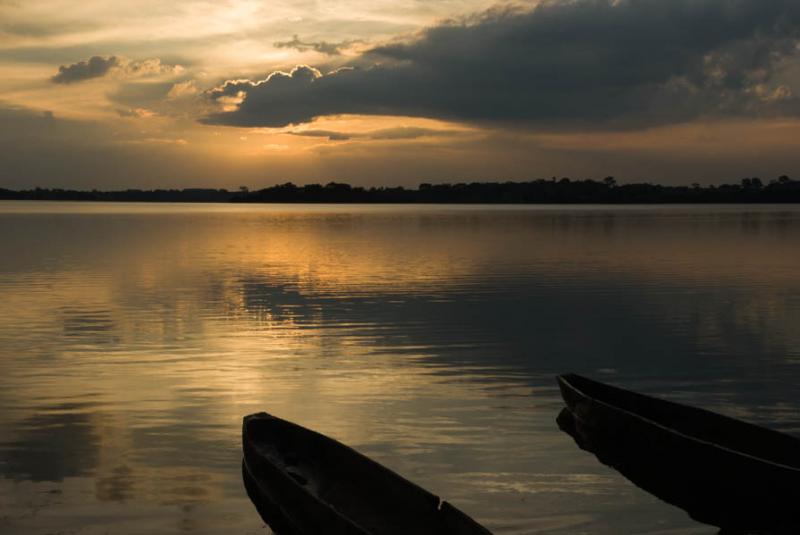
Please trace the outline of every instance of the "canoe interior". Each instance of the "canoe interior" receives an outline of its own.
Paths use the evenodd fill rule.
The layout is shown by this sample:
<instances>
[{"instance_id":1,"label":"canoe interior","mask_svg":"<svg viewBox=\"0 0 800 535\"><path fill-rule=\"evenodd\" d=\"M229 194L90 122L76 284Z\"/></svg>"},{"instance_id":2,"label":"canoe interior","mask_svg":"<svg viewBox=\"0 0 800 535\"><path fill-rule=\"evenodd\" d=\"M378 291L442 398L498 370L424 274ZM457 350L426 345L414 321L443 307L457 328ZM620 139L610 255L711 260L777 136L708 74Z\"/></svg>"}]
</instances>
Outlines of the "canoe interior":
<instances>
[{"instance_id":1,"label":"canoe interior","mask_svg":"<svg viewBox=\"0 0 800 535\"><path fill-rule=\"evenodd\" d=\"M582 396L628 412L694 439L706 442L761 459L800 470L800 440L788 435L708 411L658 399L601 383L573 374L559 376L559 383L569 404L578 404ZM579 407L569 406L570 410L580 412Z\"/></svg>"},{"instance_id":2,"label":"canoe interior","mask_svg":"<svg viewBox=\"0 0 800 535\"><path fill-rule=\"evenodd\" d=\"M256 455L262 459L253 460L253 464L263 460L289 476L312 497L368 533L392 535L409 533L430 534L489 534L487 530L463 513L429 492L354 450L330 438L287 421L263 413L246 417L244 423L245 463L250 455Z\"/></svg>"}]
</instances>

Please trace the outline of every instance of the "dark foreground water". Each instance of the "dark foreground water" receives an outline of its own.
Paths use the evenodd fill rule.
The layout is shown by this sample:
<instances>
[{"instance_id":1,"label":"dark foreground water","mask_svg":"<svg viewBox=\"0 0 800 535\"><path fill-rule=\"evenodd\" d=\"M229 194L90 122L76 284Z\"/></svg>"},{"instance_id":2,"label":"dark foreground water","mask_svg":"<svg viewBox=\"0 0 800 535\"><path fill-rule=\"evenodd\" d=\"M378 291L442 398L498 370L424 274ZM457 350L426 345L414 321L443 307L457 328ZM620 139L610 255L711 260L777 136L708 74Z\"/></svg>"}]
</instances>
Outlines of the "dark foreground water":
<instances>
[{"instance_id":1,"label":"dark foreground water","mask_svg":"<svg viewBox=\"0 0 800 535\"><path fill-rule=\"evenodd\" d=\"M0 203L0 531L4 534L55 533L262 533L263 525L243 491L240 476L240 427L242 415L263 409L338 438L448 499L499 534L534 533L715 533L639 490L580 450L553 423L561 405L553 375L570 371L695 404L800 435L800 209L792 207L483 207L267 206L32 203Z\"/></svg>"}]
</instances>

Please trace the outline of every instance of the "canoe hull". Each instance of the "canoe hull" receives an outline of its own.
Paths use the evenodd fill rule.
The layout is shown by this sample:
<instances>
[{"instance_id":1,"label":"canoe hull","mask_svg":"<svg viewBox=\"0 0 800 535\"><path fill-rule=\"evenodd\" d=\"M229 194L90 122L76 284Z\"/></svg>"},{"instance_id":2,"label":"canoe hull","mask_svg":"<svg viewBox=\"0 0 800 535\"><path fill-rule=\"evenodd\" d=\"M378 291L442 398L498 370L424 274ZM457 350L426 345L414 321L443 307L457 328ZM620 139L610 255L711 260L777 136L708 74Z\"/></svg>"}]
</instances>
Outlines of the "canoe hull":
<instances>
[{"instance_id":1,"label":"canoe hull","mask_svg":"<svg viewBox=\"0 0 800 535\"><path fill-rule=\"evenodd\" d=\"M244 460L242 462L242 477L244 486L249 498L256 508L260 516L270 527L276 535L300 535L301 531L295 527L269 493L268 489L263 487L251 474Z\"/></svg>"},{"instance_id":2,"label":"canoe hull","mask_svg":"<svg viewBox=\"0 0 800 535\"><path fill-rule=\"evenodd\" d=\"M557 423L562 430L571 435L579 447L594 454L600 462L614 468L636 485L666 502L683 509L695 520L730 530L750 532L795 533L800 525L800 472L711 443L699 440L587 395L564 379L558 378L562 394L567 406L558 417ZM714 420L703 410L703 417L708 418L708 425L714 425ZM764 430L770 437L775 432ZM659 402L651 397L648 403ZM747 425L750 433L754 427Z\"/></svg>"},{"instance_id":3,"label":"canoe hull","mask_svg":"<svg viewBox=\"0 0 800 535\"><path fill-rule=\"evenodd\" d=\"M264 520L281 535L396 535L413 533L421 535L489 535L489 531L450 504L352 449L328 437L264 413L245 417L243 425L243 475L248 494Z\"/></svg>"}]
</instances>

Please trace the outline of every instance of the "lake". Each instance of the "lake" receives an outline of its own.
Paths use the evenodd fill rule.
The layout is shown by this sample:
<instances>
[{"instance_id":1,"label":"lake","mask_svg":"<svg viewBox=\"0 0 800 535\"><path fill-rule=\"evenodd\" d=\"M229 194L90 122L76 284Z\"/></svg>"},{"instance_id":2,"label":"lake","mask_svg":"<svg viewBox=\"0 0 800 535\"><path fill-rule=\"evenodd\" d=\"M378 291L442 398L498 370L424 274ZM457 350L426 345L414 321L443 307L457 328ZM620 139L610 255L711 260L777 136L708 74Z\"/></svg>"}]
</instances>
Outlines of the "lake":
<instances>
[{"instance_id":1,"label":"lake","mask_svg":"<svg viewBox=\"0 0 800 535\"><path fill-rule=\"evenodd\" d=\"M498 534L546 533L593 534L714 534L716 529L692 522L686 514L644 493L582 451L554 423L562 404L553 377L569 370L643 392L701 406L800 436L800 206L519 206L237 205L5 202L0 207L0 531L5 534L54 533L265 533L264 525L241 487L241 416L264 410L337 438L445 498Z\"/></svg>"}]
</instances>

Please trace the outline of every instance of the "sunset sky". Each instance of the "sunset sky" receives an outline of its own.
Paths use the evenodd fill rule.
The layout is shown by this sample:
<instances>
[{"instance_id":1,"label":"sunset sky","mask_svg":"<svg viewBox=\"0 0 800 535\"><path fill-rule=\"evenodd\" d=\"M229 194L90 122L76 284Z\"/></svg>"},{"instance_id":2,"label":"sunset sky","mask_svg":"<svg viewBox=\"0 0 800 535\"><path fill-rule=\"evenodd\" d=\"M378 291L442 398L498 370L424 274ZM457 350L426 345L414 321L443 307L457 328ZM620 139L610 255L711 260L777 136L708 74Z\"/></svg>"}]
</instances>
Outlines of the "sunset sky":
<instances>
[{"instance_id":1,"label":"sunset sky","mask_svg":"<svg viewBox=\"0 0 800 535\"><path fill-rule=\"evenodd\" d=\"M561 0L499 4L482 0L438 0L128 1L0 0L0 187L142 188L167 187L261 187L288 181L299 183L341 181L362 185L416 185L422 181L515 180L562 176L687 184L732 181L748 176L800 175L800 3L796 0Z\"/></svg>"}]
</instances>

